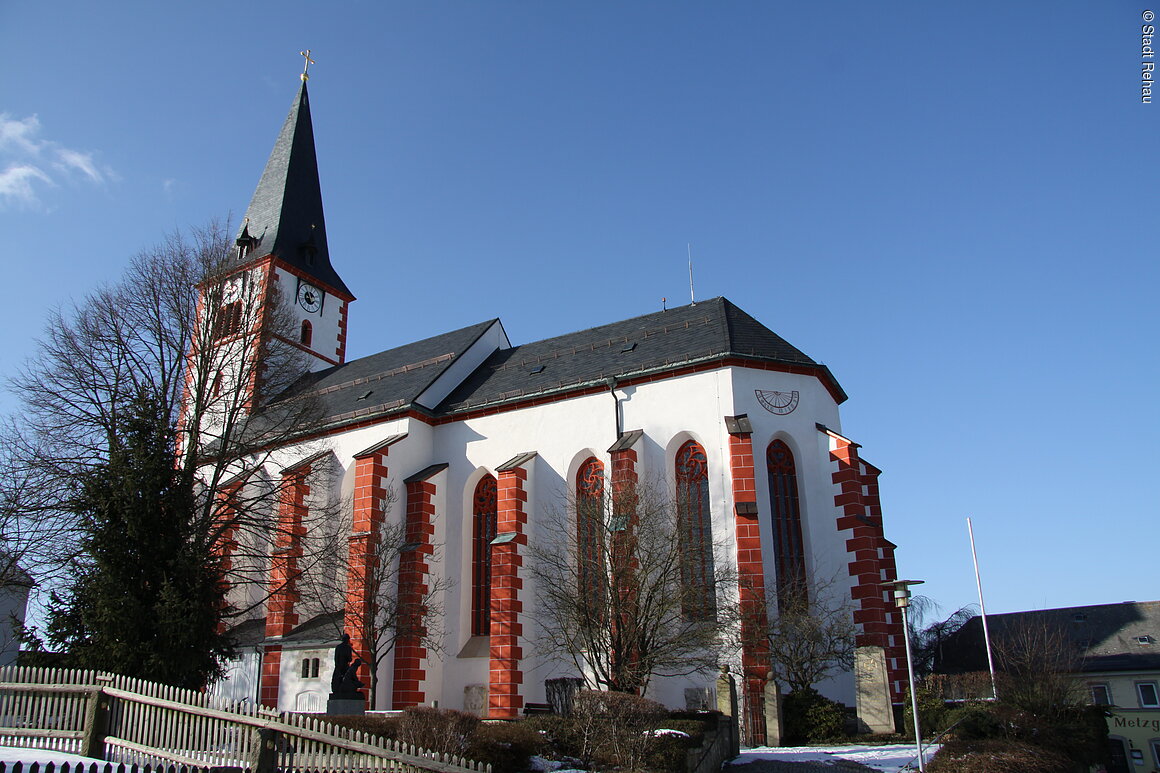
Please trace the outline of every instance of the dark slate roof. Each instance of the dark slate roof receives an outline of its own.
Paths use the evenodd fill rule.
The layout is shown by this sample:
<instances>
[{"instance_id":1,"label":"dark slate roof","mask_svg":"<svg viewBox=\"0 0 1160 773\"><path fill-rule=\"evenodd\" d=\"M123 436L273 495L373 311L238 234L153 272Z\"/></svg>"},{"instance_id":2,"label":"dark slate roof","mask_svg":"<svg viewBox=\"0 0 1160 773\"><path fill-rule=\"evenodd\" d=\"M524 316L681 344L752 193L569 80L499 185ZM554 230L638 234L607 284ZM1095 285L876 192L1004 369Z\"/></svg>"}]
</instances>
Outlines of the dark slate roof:
<instances>
[{"instance_id":1,"label":"dark slate roof","mask_svg":"<svg viewBox=\"0 0 1160 773\"><path fill-rule=\"evenodd\" d=\"M336 645L341 638L343 630L343 612L339 611L320 614L301 624L281 639L286 647L316 647L320 645Z\"/></svg>"},{"instance_id":2,"label":"dark slate roof","mask_svg":"<svg viewBox=\"0 0 1160 773\"><path fill-rule=\"evenodd\" d=\"M438 414L453 414L485 406L571 389L577 386L677 368L683 365L733 357L798 366L817 371L845 399L840 387L827 370L725 298L720 297L495 352L436 409Z\"/></svg>"},{"instance_id":3,"label":"dark slate roof","mask_svg":"<svg viewBox=\"0 0 1160 773\"><path fill-rule=\"evenodd\" d=\"M1076 653L1076 670L1086 672L1151 670L1160 669L1160 601L1132 602L988 615L987 624L993 648L997 653L1023 629L1047 630L1061 634ZM976 615L944 643L936 670L947 673L987 670L981 619ZM1148 643L1140 644L1140 637L1146 637Z\"/></svg>"},{"instance_id":4,"label":"dark slate roof","mask_svg":"<svg viewBox=\"0 0 1160 773\"><path fill-rule=\"evenodd\" d=\"M356 360L306 376L289 394L311 393L321 396L324 427L335 427L379 417L411 407L440 417L542 395L564 392L610 379L623 379L731 357L793 366L818 375L843 401L846 397L829 371L724 298L717 298L515 347L495 351L431 413L414 401L497 320L491 320ZM270 404L275 408L283 397Z\"/></svg>"},{"instance_id":5,"label":"dark slate roof","mask_svg":"<svg viewBox=\"0 0 1160 773\"><path fill-rule=\"evenodd\" d=\"M498 320L489 320L474 325L391 349L307 375L291 390L292 394L310 393L320 396L325 425L342 425L389 413L411 405L419 395Z\"/></svg>"},{"instance_id":6,"label":"dark slate roof","mask_svg":"<svg viewBox=\"0 0 1160 773\"><path fill-rule=\"evenodd\" d=\"M251 647L256 646L265 640L265 619L250 619L241 622L229 630L228 635L235 647Z\"/></svg>"},{"instance_id":7,"label":"dark slate roof","mask_svg":"<svg viewBox=\"0 0 1160 773\"><path fill-rule=\"evenodd\" d=\"M255 239L257 243L247 257L259 257L270 254L350 297L350 292L330 263L307 87L304 81L275 144L246 214L239 237L244 233Z\"/></svg>"}]
</instances>

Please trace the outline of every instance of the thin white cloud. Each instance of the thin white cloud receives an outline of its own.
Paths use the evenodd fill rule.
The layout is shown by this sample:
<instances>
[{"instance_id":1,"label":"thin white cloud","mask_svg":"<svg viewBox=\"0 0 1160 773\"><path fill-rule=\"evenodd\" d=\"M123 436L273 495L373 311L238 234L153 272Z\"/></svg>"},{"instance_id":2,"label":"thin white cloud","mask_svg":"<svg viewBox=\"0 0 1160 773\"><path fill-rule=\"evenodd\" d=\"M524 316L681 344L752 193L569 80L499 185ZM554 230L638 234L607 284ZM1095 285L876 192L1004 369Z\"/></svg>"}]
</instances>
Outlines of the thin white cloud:
<instances>
[{"instance_id":1,"label":"thin white cloud","mask_svg":"<svg viewBox=\"0 0 1160 773\"><path fill-rule=\"evenodd\" d=\"M54 166L65 171L74 169L79 171L95 183L102 183L104 178L94 165L91 154L71 150L64 148L59 148L54 151L59 161Z\"/></svg>"},{"instance_id":2,"label":"thin white cloud","mask_svg":"<svg viewBox=\"0 0 1160 773\"><path fill-rule=\"evenodd\" d=\"M8 205L25 206L36 205L39 201L33 186L33 182L40 182L49 186L55 185L50 177L35 166L14 164L0 173L0 208Z\"/></svg>"},{"instance_id":3,"label":"thin white cloud","mask_svg":"<svg viewBox=\"0 0 1160 773\"><path fill-rule=\"evenodd\" d=\"M72 149L41 137L41 125L36 115L19 120L6 113L0 113L0 163L6 166L0 174L0 209L12 206L25 208L40 206L40 193L46 188L54 187L64 182L83 181L100 186L115 176L110 169L98 167L91 153Z\"/></svg>"},{"instance_id":4,"label":"thin white cloud","mask_svg":"<svg viewBox=\"0 0 1160 773\"><path fill-rule=\"evenodd\" d=\"M39 119L34 115L22 120L13 119L6 113L0 113L0 152L14 152L19 155L32 156L38 156L44 143L35 139L40 130Z\"/></svg>"}]
</instances>

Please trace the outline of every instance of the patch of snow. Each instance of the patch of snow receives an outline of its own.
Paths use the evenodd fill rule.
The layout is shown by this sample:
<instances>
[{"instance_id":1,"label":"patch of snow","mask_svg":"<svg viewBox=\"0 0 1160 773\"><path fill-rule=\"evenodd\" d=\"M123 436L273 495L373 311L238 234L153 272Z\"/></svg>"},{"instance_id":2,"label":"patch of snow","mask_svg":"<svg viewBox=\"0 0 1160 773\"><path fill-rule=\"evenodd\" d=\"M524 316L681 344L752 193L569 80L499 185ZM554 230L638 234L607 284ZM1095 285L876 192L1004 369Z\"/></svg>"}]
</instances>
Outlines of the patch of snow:
<instances>
[{"instance_id":1,"label":"patch of snow","mask_svg":"<svg viewBox=\"0 0 1160 773\"><path fill-rule=\"evenodd\" d=\"M52 763L57 766L67 763L71 766L80 763L104 762L103 760L47 749L0 746L0 762L9 764L17 762L28 764L34 762L43 764Z\"/></svg>"},{"instance_id":2,"label":"patch of snow","mask_svg":"<svg viewBox=\"0 0 1160 773\"><path fill-rule=\"evenodd\" d=\"M742 765L760 760L771 760L833 763L838 760L854 761L885 773L898 773L916 761L917 750L913 744L892 744L877 746L850 745L797 747L756 747L742 749L739 756L729 764ZM924 757L927 761L938 750L939 746L924 746Z\"/></svg>"},{"instance_id":3,"label":"patch of snow","mask_svg":"<svg viewBox=\"0 0 1160 773\"><path fill-rule=\"evenodd\" d=\"M686 732L673 729L665 729L663 728L650 731L646 734L652 737L657 737L662 736L686 738L692 737Z\"/></svg>"},{"instance_id":4,"label":"patch of snow","mask_svg":"<svg viewBox=\"0 0 1160 773\"><path fill-rule=\"evenodd\" d=\"M540 756L534 756L530 758L527 769L533 773L589 773L589 772L566 766L574 764L576 760L572 759L565 761L550 760Z\"/></svg>"}]
</instances>

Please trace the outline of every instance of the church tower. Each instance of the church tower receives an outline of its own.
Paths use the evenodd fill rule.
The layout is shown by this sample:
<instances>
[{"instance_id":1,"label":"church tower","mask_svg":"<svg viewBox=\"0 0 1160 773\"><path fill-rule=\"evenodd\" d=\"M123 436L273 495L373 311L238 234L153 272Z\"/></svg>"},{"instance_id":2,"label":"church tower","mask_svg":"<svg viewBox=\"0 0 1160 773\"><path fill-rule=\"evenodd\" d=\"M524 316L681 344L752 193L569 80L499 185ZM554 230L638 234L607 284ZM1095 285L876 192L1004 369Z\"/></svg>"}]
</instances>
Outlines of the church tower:
<instances>
[{"instance_id":1,"label":"church tower","mask_svg":"<svg viewBox=\"0 0 1160 773\"><path fill-rule=\"evenodd\" d=\"M304 74L302 84L279 135L248 208L238 236L223 300L228 304L233 298L250 299L263 309L279 308L279 336L308 355L308 370L322 370L345 361L348 304L355 298L332 266L329 255L306 79Z\"/></svg>"}]
</instances>

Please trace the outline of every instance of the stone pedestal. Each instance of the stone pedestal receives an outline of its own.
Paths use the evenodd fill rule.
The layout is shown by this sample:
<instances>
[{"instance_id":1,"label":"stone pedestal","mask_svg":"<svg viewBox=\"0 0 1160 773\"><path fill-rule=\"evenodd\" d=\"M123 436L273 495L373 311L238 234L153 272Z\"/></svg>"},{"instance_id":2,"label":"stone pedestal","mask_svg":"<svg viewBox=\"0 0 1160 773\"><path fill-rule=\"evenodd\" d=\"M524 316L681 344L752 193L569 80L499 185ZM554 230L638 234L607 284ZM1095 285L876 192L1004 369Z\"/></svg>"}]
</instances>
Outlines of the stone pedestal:
<instances>
[{"instance_id":1,"label":"stone pedestal","mask_svg":"<svg viewBox=\"0 0 1160 773\"><path fill-rule=\"evenodd\" d=\"M337 697L332 693L327 703L326 713L329 715L361 715L365 714L365 707L366 703L365 698L361 697L354 698L345 696Z\"/></svg>"},{"instance_id":2,"label":"stone pedestal","mask_svg":"<svg viewBox=\"0 0 1160 773\"><path fill-rule=\"evenodd\" d=\"M780 686L771 679L766 682L764 689L765 717L766 745L773 747L781 746L783 725L782 697L780 691Z\"/></svg>"},{"instance_id":3,"label":"stone pedestal","mask_svg":"<svg viewBox=\"0 0 1160 773\"><path fill-rule=\"evenodd\" d=\"M367 714L367 696L356 690L330 694L326 704L326 714Z\"/></svg>"}]
</instances>

